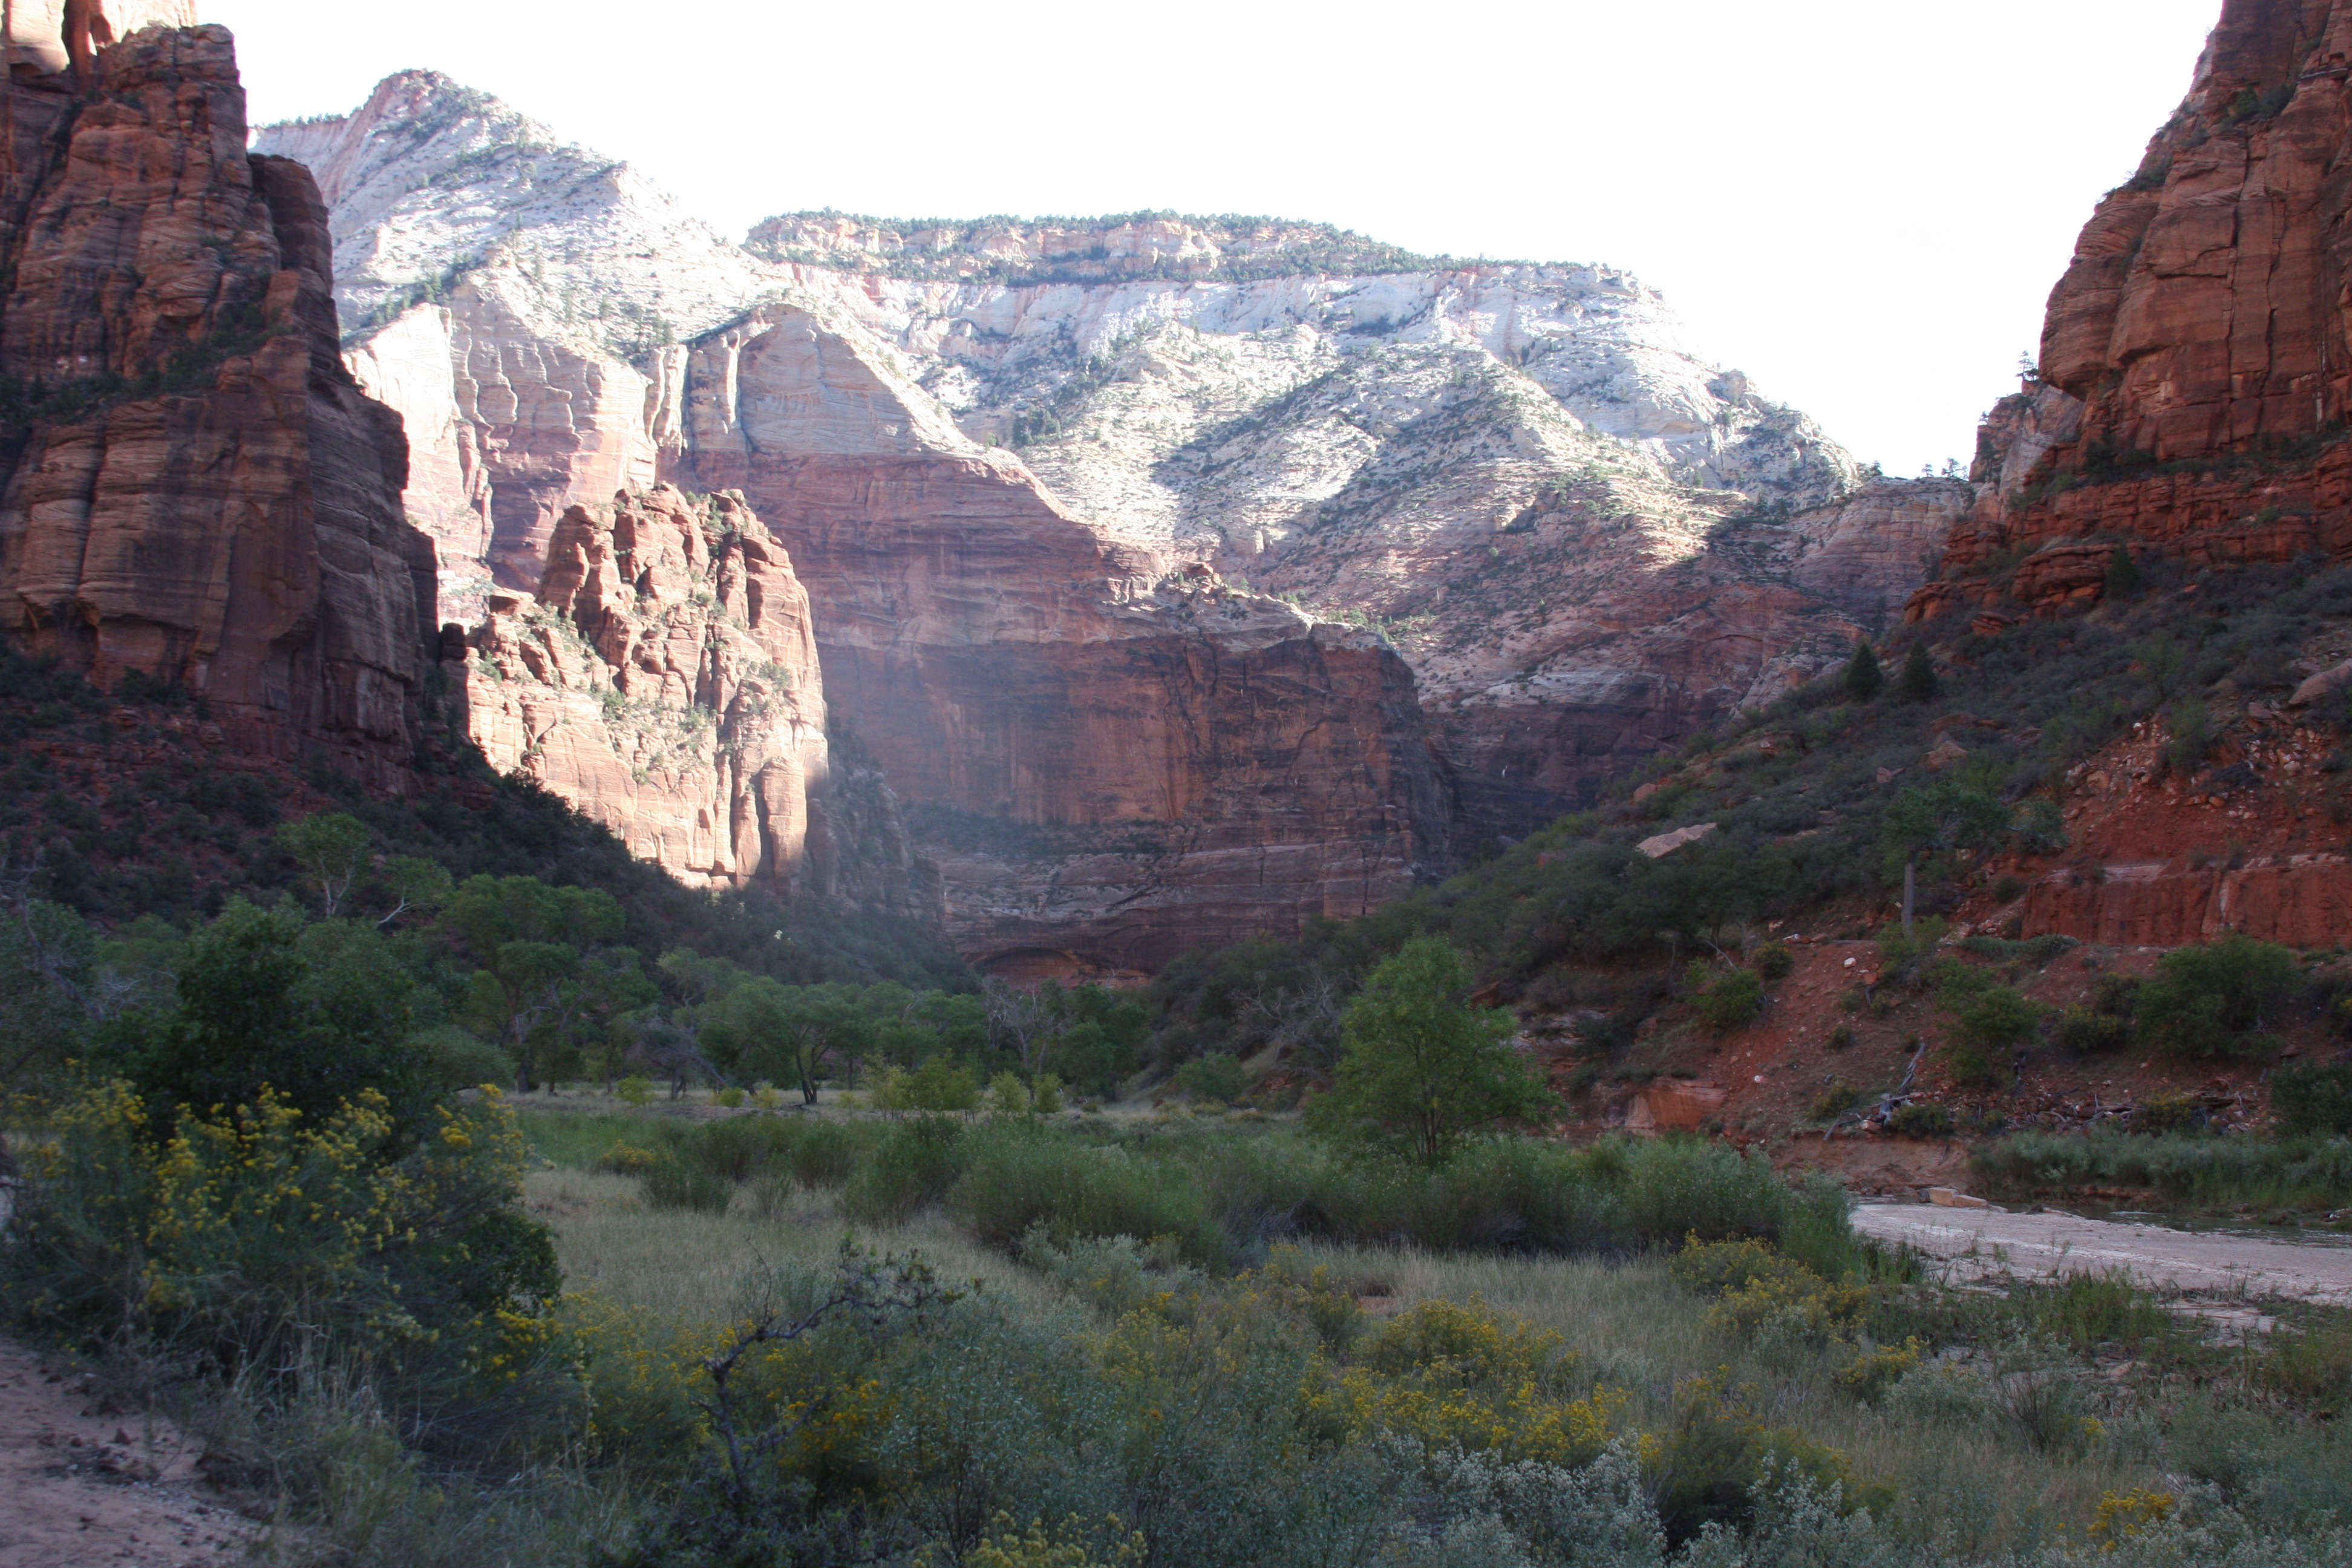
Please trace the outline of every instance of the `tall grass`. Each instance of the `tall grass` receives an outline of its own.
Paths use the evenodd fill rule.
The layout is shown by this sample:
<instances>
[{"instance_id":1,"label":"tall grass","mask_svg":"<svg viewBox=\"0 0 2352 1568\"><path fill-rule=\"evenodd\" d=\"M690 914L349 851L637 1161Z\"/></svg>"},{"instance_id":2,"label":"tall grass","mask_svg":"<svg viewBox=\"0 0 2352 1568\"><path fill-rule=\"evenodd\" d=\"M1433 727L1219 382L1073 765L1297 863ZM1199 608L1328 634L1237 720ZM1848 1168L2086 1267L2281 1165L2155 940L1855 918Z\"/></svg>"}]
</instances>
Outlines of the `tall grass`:
<instances>
[{"instance_id":1,"label":"tall grass","mask_svg":"<svg viewBox=\"0 0 2352 1568\"><path fill-rule=\"evenodd\" d=\"M2061 1195L2084 1188L2134 1188L2152 1191L2168 1204L2190 1208L2263 1207L2324 1209L2352 1204L2352 1139L2311 1137L2275 1139L2251 1136L2136 1135L2102 1130L2082 1134L2020 1133L1978 1149L1971 1163L1988 1193L2012 1196Z\"/></svg>"},{"instance_id":2,"label":"tall grass","mask_svg":"<svg viewBox=\"0 0 2352 1568\"><path fill-rule=\"evenodd\" d=\"M1622 1256L1698 1238L1764 1237L1831 1276L1857 1266L1843 1189L1819 1179L1791 1186L1762 1157L1696 1140L1607 1140L1585 1148L1514 1136L1471 1141L1442 1166L1341 1153L1286 1126L1168 1126L929 1116L902 1121L845 1121L794 1115L738 1117L692 1124L602 1117L594 1137L564 1130L541 1142L574 1165L595 1164L614 1143L658 1149L644 1194L656 1207L724 1209L732 1190L755 1184L772 1206L783 1188L838 1192L843 1212L862 1225L897 1226L935 1205L985 1244L1008 1248L1039 1223L1055 1243L1122 1235L1168 1243L1198 1266L1225 1269L1262 1258L1272 1244L1304 1238L1413 1246L1441 1250Z\"/></svg>"}]
</instances>

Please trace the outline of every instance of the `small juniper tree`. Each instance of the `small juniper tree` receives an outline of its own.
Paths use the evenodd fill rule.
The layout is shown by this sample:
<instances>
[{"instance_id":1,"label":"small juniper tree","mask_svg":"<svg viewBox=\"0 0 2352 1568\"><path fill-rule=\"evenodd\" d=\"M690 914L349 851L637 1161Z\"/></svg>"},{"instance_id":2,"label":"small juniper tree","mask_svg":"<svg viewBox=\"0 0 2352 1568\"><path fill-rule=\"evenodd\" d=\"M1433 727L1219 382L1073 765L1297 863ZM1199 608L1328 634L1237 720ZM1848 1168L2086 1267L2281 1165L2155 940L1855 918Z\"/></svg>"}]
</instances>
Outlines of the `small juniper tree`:
<instances>
[{"instance_id":1,"label":"small juniper tree","mask_svg":"<svg viewBox=\"0 0 2352 1568\"><path fill-rule=\"evenodd\" d=\"M1899 679L1899 689L1905 700L1916 703L1926 703L1933 700L1938 693L1938 679L1925 639L1911 643Z\"/></svg>"},{"instance_id":2,"label":"small juniper tree","mask_svg":"<svg viewBox=\"0 0 2352 1568\"><path fill-rule=\"evenodd\" d=\"M1870 644L1866 640L1857 645L1853 655L1847 664L1843 678L1843 687L1848 699L1857 702L1871 702L1881 693L1885 684L1883 670Z\"/></svg>"}]
</instances>

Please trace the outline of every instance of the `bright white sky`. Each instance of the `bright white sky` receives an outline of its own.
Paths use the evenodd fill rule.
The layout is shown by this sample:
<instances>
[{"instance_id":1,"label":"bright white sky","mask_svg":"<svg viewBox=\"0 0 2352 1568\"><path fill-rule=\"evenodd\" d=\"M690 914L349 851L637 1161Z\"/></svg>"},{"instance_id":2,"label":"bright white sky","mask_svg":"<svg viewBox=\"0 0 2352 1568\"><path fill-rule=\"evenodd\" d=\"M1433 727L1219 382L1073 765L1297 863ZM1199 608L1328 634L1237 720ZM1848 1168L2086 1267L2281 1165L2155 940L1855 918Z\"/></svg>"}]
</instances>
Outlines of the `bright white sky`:
<instances>
[{"instance_id":1,"label":"bright white sky","mask_svg":"<svg viewBox=\"0 0 2352 1568\"><path fill-rule=\"evenodd\" d=\"M2037 343L2042 304L2098 195L2129 176L2147 140L2182 95L2220 0L1494 0L1466 6L1203 0L1181 7L1036 0L788 7L767 0L409 0L394 9L302 0L199 0L203 15L236 31L255 121L354 108L383 74L429 66L496 95L568 138L630 161L735 236L769 212L822 207L900 217L1155 210L1263 214L1332 222L1425 252L1618 264L1664 292L1691 323L1698 349L1818 417L1832 437L1895 474L1970 452L1976 417L2013 384L2017 356Z\"/></svg>"}]
</instances>

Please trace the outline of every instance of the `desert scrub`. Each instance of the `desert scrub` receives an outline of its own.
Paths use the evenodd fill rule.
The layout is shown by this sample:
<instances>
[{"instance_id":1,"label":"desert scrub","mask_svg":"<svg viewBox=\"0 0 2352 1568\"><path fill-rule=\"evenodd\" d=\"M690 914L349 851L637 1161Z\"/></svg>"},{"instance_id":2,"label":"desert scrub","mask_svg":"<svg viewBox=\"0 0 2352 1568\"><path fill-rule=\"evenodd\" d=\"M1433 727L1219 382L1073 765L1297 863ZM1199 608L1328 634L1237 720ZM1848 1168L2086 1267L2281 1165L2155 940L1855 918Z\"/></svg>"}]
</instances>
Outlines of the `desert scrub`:
<instances>
[{"instance_id":1,"label":"desert scrub","mask_svg":"<svg viewBox=\"0 0 2352 1568\"><path fill-rule=\"evenodd\" d=\"M1752 970L1738 969L1715 976L1705 963L1694 961L1685 981L1691 992L1696 1016L1712 1032L1719 1036L1730 1033L1760 1016L1766 1004L1763 979Z\"/></svg>"},{"instance_id":2,"label":"desert scrub","mask_svg":"<svg viewBox=\"0 0 2352 1568\"><path fill-rule=\"evenodd\" d=\"M1337 1369L1309 1407L1310 1419L1334 1421L1353 1438L1377 1433L1405 1436L1433 1449L1493 1452L1504 1458L1576 1467L1594 1459L1620 1432L1617 1421L1629 1398L1622 1391L1598 1387L1578 1398L1567 1393L1576 1370L1575 1357L1562 1353L1560 1336L1496 1312L1475 1299L1466 1305L1434 1300L1415 1308L1362 1339L1355 1364Z\"/></svg>"},{"instance_id":3,"label":"desert scrub","mask_svg":"<svg viewBox=\"0 0 2352 1568\"><path fill-rule=\"evenodd\" d=\"M170 1137L155 1139L150 1111L127 1084L112 1079L86 1086L39 1110L28 1140L17 1215L1 1259L9 1306L22 1327L84 1345L123 1336L166 1346L225 1378L267 1381L312 1360L320 1346L359 1359L405 1407L411 1433L429 1429L448 1410L495 1397L524 1414L538 1402L525 1388L571 1385L570 1350L553 1314L560 1285L550 1233L520 1211L526 1145L497 1092L434 1113L434 1130L394 1155L393 1121L370 1091L314 1125L265 1088L252 1105L204 1116L183 1113Z\"/></svg>"},{"instance_id":4,"label":"desert scrub","mask_svg":"<svg viewBox=\"0 0 2352 1568\"><path fill-rule=\"evenodd\" d=\"M981 1240L1006 1247L1038 1225L1057 1244L1086 1237L1131 1236L1150 1242L1163 1239L1196 1264L1216 1265L1227 1255L1228 1242L1198 1184L1169 1178L1177 1173L1116 1145L1087 1145L1015 1126L992 1128L969 1139L971 1149L961 1175L945 1195L948 1210Z\"/></svg>"}]
</instances>

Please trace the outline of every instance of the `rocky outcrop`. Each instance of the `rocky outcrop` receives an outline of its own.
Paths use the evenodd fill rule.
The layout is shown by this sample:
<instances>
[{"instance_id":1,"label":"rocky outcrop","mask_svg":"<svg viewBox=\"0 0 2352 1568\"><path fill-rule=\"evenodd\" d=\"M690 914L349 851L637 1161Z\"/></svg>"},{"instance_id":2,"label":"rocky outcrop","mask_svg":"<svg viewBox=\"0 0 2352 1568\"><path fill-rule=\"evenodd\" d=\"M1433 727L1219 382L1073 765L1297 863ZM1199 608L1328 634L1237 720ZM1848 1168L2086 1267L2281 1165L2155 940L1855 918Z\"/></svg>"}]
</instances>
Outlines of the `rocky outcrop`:
<instances>
[{"instance_id":1,"label":"rocky outcrop","mask_svg":"<svg viewBox=\"0 0 2352 1568\"><path fill-rule=\"evenodd\" d=\"M493 595L487 621L465 638L461 674L470 730L495 767L529 774L610 827L636 853L692 885L742 886L755 879L829 894L841 894L839 846L823 805L830 775L822 680L808 601L785 551L738 495L694 499L666 486L643 494L619 493L610 505L571 507L554 528L536 598Z\"/></svg>"},{"instance_id":2,"label":"rocky outcrop","mask_svg":"<svg viewBox=\"0 0 2352 1568\"><path fill-rule=\"evenodd\" d=\"M327 216L307 171L284 160L250 156L230 35L219 27L151 28L107 47L113 28L154 10L66 5L75 44L101 46L77 69L39 78L16 11L18 74L4 100L6 171L0 186L0 580L9 635L110 685L134 670L202 695L232 745L278 758L323 751L381 787L401 784L413 751L411 710L431 611L429 565L401 513L406 452L396 416L362 395L339 359Z\"/></svg>"},{"instance_id":3,"label":"rocky outcrop","mask_svg":"<svg viewBox=\"0 0 2352 1568\"><path fill-rule=\"evenodd\" d=\"M2231 931L2302 949L2336 947L2352 927L2352 860L2325 853L2258 858L2237 868L2186 858L2101 863L2095 878L2063 868L2030 888L2022 912L2022 935L2063 934L2079 941L2111 944L2170 947L2209 942Z\"/></svg>"},{"instance_id":4,"label":"rocky outcrop","mask_svg":"<svg viewBox=\"0 0 2352 1568\"><path fill-rule=\"evenodd\" d=\"M2352 553L2352 447L2344 432L2352 392L2352 297L2345 275L2351 197L2339 171L2352 146L2352 5L2343 0L2227 0L2182 105L2154 137L2134 178L2101 200L2048 304L2037 376L1987 419L1976 466L1980 501L1948 542L1943 584L1910 605L1913 619L2000 596L2000 585L1965 581L2003 557L2097 538L2131 540L2207 563ZM2078 570L2023 575L2012 592L2022 606L2050 611L2093 597Z\"/></svg>"}]
</instances>

